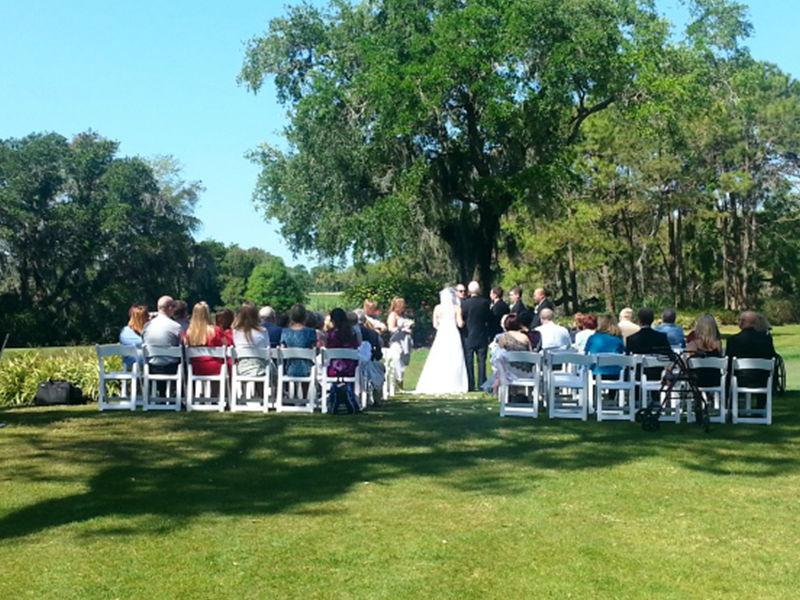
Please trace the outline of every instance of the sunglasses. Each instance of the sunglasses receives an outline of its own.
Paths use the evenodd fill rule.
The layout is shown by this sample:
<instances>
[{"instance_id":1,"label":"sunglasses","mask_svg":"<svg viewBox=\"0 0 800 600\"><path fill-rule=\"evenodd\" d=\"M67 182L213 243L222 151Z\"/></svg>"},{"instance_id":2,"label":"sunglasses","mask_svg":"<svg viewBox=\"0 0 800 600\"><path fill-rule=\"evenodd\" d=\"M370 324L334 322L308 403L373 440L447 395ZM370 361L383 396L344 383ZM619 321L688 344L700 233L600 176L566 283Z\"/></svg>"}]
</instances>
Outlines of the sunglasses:
<instances>
[{"instance_id":1,"label":"sunglasses","mask_svg":"<svg viewBox=\"0 0 800 600\"><path fill-rule=\"evenodd\" d=\"M464 293L467 291L464 289L457 289L456 291L459 293Z\"/></svg>"}]
</instances>

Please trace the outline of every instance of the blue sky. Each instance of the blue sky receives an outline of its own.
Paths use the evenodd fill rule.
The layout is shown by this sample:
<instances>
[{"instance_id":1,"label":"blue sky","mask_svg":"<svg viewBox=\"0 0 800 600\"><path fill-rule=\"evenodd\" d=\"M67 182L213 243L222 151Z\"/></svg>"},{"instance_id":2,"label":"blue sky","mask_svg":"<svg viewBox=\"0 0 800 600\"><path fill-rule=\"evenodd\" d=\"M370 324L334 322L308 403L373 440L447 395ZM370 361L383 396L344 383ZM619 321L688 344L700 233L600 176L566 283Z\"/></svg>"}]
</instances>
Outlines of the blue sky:
<instances>
[{"instance_id":1,"label":"blue sky","mask_svg":"<svg viewBox=\"0 0 800 600\"><path fill-rule=\"evenodd\" d=\"M265 31L269 19L284 13L284 7L297 2L243 0L226 3L195 0L116 2L89 0L0 0L0 138L21 137L35 131L53 131L69 136L90 129L121 143L121 154L148 156L171 154L183 165L185 178L202 181L206 189L196 211L203 224L196 237L260 247L293 263L312 264L310 257L293 257L279 236L276 225L263 221L250 200L259 169L243 156L262 141L278 142L285 115L268 84L256 97L235 83L246 40ZM793 36L800 20L800 2L793 0L749 0L750 15L756 31L748 44L756 58L772 61L794 76L800 75L800 51ZM685 12L678 0L659 0L659 8L674 19L683 20Z\"/></svg>"}]
</instances>

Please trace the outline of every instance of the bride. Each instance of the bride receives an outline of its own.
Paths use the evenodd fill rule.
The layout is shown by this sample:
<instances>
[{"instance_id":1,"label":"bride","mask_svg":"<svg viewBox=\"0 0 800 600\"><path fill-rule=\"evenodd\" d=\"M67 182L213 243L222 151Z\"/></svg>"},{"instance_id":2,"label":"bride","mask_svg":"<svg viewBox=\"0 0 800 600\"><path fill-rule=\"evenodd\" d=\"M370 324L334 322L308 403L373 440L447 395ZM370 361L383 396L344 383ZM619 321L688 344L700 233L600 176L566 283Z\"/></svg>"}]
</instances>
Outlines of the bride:
<instances>
[{"instance_id":1,"label":"bride","mask_svg":"<svg viewBox=\"0 0 800 600\"><path fill-rule=\"evenodd\" d=\"M440 304L435 307L433 314L433 325L437 332L417 385L415 393L432 395L466 393L468 389L467 374L459 327L463 327L461 308L454 288L448 287L440 292Z\"/></svg>"}]
</instances>

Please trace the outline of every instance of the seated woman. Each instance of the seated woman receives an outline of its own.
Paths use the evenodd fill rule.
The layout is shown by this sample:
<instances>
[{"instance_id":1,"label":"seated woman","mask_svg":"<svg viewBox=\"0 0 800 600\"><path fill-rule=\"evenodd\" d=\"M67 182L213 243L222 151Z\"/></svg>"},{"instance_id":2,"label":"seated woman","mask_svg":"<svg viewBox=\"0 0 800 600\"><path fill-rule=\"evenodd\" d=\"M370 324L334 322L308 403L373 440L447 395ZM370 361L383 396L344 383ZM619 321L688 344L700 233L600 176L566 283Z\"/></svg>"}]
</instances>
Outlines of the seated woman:
<instances>
[{"instance_id":1,"label":"seated woman","mask_svg":"<svg viewBox=\"0 0 800 600\"><path fill-rule=\"evenodd\" d=\"M232 310L225 308L218 311L215 315L215 324L221 331L226 345L233 345L233 336L232 325L234 318L234 314Z\"/></svg>"},{"instance_id":2,"label":"seated woman","mask_svg":"<svg viewBox=\"0 0 800 600\"><path fill-rule=\"evenodd\" d=\"M346 312L340 308L336 308L331 311L330 315L331 329L328 331L326 339L326 348L332 349L337 348L343 348L358 349L360 342L357 335L351 324ZM358 364L358 360L336 359L330 362L327 369L327 375L334 378L341 377L354 377Z\"/></svg>"},{"instance_id":3,"label":"seated woman","mask_svg":"<svg viewBox=\"0 0 800 600\"><path fill-rule=\"evenodd\" d=\"M306 326L306 310L302 304L294 304L289 311L289 326L283 330L281 337L281 346L288 348L307 348L312 349L317 347L317 334L316 330ZM308 377L311 371L312 362L301 359L290 359L285 362L285 374L292 377Z\"/></svg>"},{"instance_id":4,"label":"seated woman","mask_svg":"<svg viewBox=\"0 0 800 600\"><path fill-rule=\"evenodd\" d=\"M225 339L220 328L212 324L208 303L201 301L194 305L189 327L183 335L184 344L189 347L216 347L225 345ZM205 356L191 358L192 370L195 375L209 376L218 374L225 359Z\"/></svg>"},{"instance_id":5,"label":"seated woman","mask_svg":"<svg viewBox=\"0 0 800 600\"><path fill-rule=\"evenodd\" d=\"M575 321L576 331L573 346L578 353L585 353L585 347L588 340L595 332L597 328L597 317L592 314L579 313L575 315Z\"/></svg>"},{"instance_id":6,"label":"seated woman","mask_svg":"<svg viewBox=\"0 0 800 600\"><path fill-rule=\"evenodd\" d=\"M541 333L533 327L532 327L535 314L531 311L524 311L517 314L518 321L520 325L520 330L525 333L530 342L531 350L535 352L540 352L542 345L542 340Z\"/></svg>"},{"instance_id":7,"label":"seated woman","mask_svg":"<svg viewBox=\"0 0 800 600\"><path fill-rule=\"evenodd\" d=\"M704 314L697 319L690 341L686 344L685 353L690 357L723 357L723 351L721 337L715 318L709 314ZM714 387L720 385L720 374L718 369L702 368L696 370L697 378L696 382L699 387Z\"/></svg>"},{"instance_id":8,"label":"seated woman","mask_svg":"<svg viewBox=\"0 0 800 600\"><path fill-rule=\"evenodd\" d=\"M141 349L143 341L142 338L142 332L149 319L149 313L146 305L132 305L128 311L129 319L128 323L121 331L119 335L119 343L125 346L129 346ZM130 371L137 360L134 356L127 356L123 358L123 363L126 370ZM141 359L139 362L141 367Z\"/></svg>"},{"instance_id":9,"label":"seated woman","mask_svg":"<svg viewBox=\"0 0 800 600\"><path fill-rule=\"evenodd\" d=\"M261 326L258 312L254 304L245 301L240 308L232 324L234 346L238 348L259 348L266 349L270 347L269 335ZM239 375L250 376L261 376L265 374L266 363L262 358L240 358L237 364L237 371Z\"/></svg>"},{"instance_id":10,"label":"seated woman","mask_svg":"<svg viewBox=\"0 0 800 600\"><path fill-rule=\"evenodd\" d=\"M492 391L496 394L501 383L509 383L517 376L524 376L531 371L531 365L527 363L508 362L507 357L507 352L532 351L531 342L527 333L522 330L521 315L511 313L504 316L501 320L501 326L505 331L495 337L491 360L494 373L494 378L492 384Z\"/></svg>"},{"instance_id":11,"label":"seated woman","mask_svg":"<svg viewBox=\"0 0 800 600\"><path fill-rule=\"evenodd\" d=\"M586 354L612 353L619 354L624 354L625 350L621 332L613 315L609 314L605 314L598 317L596 331L586 341L584 352ZM599 367L595 364L591 369L595 375L599 375L604 379L618 379L621 368L616 366L609 366Z\"/></svg>"}]
</instances>

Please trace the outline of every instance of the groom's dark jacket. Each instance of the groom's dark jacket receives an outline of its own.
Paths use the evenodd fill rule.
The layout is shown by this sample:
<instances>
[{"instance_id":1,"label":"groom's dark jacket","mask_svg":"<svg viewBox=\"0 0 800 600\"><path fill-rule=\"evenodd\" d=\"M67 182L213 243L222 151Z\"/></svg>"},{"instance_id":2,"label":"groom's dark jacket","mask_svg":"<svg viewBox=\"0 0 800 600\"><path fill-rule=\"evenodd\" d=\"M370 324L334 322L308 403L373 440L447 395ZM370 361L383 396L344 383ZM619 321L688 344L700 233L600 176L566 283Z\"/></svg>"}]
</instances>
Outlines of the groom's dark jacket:
<instances>
[{"instance_id":1,"label":"groom's dark jacket","mask_svg":"<svg viewBox=\"0 0 800 600\"><path fill-rule=\"evenodd\" d=\"M464 331L463 342L465 348L479 348L487 346L492 333L492 326L493 318L488 298L477 296L471 296L461 302L461 306L464 323Z\"/></svg>"}]
</instances>

